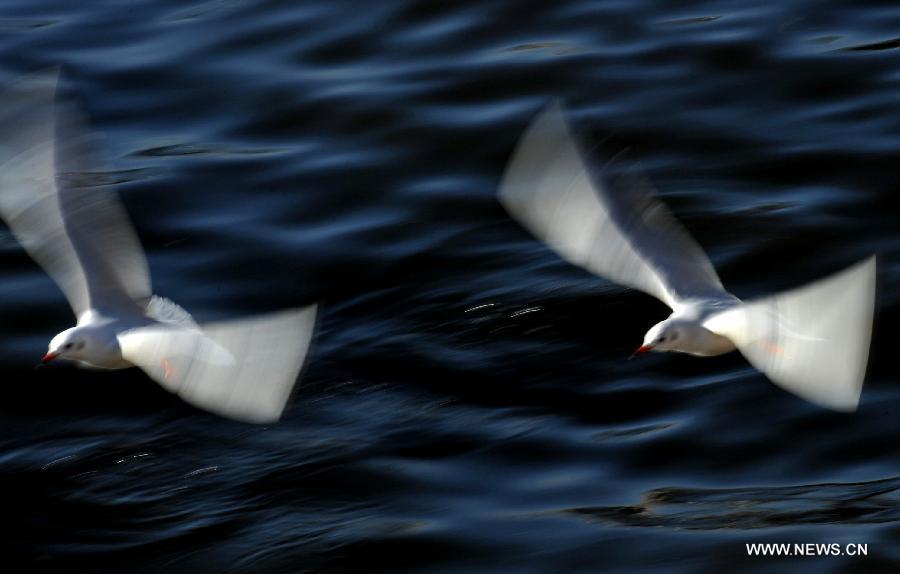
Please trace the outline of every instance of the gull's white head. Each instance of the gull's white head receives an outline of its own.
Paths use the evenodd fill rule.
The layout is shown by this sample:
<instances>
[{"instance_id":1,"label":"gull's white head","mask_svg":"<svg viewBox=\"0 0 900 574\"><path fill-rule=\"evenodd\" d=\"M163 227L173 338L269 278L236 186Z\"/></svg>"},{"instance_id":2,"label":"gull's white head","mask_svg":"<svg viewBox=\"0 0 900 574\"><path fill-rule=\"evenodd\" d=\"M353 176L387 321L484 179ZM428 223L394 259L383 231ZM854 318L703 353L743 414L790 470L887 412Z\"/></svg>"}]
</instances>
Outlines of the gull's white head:
<instances>
[{"instance_id":1,"label":"gull's white head","mask_svg":"<svg viewBox=\"0 0 900 574\"><path fill-rule=\"evenodd\" d=\"M48 350L40 362L47 363L58 358L69 360L84 360L90 351L90 338L84 330L77 327L73 327L60 333L53 337L48 346Z\"/></svg>"},{"instance_id":2,"label":"gull's white head","mask_svg":"<svg viewBox=\"0 0 900 574\"><path fill-rule=\"evenodd\" d=\"M637 355L652 351L681 351L684 347L685 339L687 334L681 323L667 319L651 327L645 335L642 345L633 354Z\"/></svg>"}]
</instances>

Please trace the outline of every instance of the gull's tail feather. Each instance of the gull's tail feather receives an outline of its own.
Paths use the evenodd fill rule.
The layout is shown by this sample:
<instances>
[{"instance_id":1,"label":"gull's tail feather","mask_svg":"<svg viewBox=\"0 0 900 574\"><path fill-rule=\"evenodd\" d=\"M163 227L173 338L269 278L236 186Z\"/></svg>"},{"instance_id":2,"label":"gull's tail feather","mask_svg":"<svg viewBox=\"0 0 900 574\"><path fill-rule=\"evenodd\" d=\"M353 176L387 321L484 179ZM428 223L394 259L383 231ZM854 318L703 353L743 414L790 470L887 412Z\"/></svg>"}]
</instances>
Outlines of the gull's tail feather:
<instances>
[{"instance_id":1,"label":"gull's tail feather","mask_svg":"<svg viewBox=\"0 0 900 574\"><path fill-rule=\"evenodd\" d=\"M203 325L200 330L167 326L157 326L133 329L118 336L123 358L140 368L169 391L177 394L187 402L206 411L245 422L268 423L278 421L286 405L307 353L315 327L316 309L316 305L269 315Z\"/></svg>"},{"instance_id":2,"label":"gull's tail feather","mask_svg":"<svg viewBox=\"0 0 900 574\"><path fill-rule=\"evenodd\" d=\"M156 295L152 295L146 309L146 315L151 318L162 323L177 325L187 328L194 329L200 329L194 321L190 313L174 302L167 298Z\"/></svg>"},{"instance_id":3,"label":"gull's tail feather","mask_svg":"<svg viewBox=\"0 0 900 574\"><path fill-rule=\"evenodd\" d=\"M847 269L824 279L794 290L756 300L713 316L704 323L705 327L732 340L748 361L781 387L816 404L839 411L854 411L857 407L863 384L868 356L875 296L876 261L873 256Z\"/></svg>"}]
</instances>

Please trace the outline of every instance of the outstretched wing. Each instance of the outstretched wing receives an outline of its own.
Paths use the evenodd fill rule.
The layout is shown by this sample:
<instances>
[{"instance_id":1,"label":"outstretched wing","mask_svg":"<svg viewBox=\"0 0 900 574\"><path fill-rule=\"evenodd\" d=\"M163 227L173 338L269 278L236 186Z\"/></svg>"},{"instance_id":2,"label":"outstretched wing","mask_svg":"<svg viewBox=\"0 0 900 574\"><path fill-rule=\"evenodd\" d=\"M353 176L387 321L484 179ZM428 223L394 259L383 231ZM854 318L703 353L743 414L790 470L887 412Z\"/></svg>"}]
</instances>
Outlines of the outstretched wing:
<instances>
[{"instance_id":1,"label":"outstretched wing","mask_svg":"<svg viewBox=\"0 0 900 574\"><path fill-rule=\"evenodd\" d=\"M0 201L0 215L29 254L63 290L77 318L91 307L121 312L142 313L151 295L150 279L142 249L125 212L113 190L95 181L99 171L91 151L92 144L81 115L73 103L56 102L57 71L53 70L24 77L0 95Z\"/></svg>"},{"instance_id":2,"label":"outstretched wing","mask_svg":"<svg viewBox=\"0 0 900 574\"><path fill-rule=\"evenodd\" d=\"M749 302L713 316L703 324L706 328L730 339L753 366L763 372L774 382L785 389L816 404L839 411L853 411L857 407L866 369L874 308L876 261L874 256L827 278L794 290Z\"/></svg>"},{"instance_id":3,"label":"outstretched wing","mask_svg":"<svg viewBox=\"0 0 900 574\"><path fill-rule=\"evenodd\" d=\"M513 217L567 260L605 278L653 295L673 308L682 300L696 298L729 298L708 258L653 193L648 181L633 170L606 182L594 181L566 124L561 104L555 102L539 114L524 134L507 168L499 193L499 200Z\"/></svg>"},{"instance_id":4,"label":"outstretched wing","mask_svg":"<svg viewBox=\"0 0 900 574\"><path fill-rule=\"evenodd\" d=\"M316 309L314 305L264 316L204 325L198 330L163 324L133 329L117 336L123 358L142 369L149 376L166 388L194 406L222 416L253 423L267 423L277 421L285 407L308 350L315 324Z\"/></svg>"}]
</instances>

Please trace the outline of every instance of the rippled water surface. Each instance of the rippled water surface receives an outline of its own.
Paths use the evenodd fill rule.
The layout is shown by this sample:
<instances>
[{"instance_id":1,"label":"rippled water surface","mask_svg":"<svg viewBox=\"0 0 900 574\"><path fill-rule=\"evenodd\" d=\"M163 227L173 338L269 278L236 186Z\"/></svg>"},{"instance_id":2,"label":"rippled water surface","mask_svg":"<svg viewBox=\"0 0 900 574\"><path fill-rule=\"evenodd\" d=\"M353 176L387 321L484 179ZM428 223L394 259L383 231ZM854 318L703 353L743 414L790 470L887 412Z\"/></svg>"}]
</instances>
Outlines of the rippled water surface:
<instances>
[{"instance_id":1,"label":"rippled water surface","mask_svg":"<svg viewBox=\"0 0 900 574\"><path fill-rule=\"evenodd\" d=\"M108 166L147 250L156 291L179 302L202 321L323 301L324 311L305 376L281 424L263 428L222 420L185 406L136 371L107 373L31 368L53 334L71 324L64 298L3 228L0 232L0 366L5 392L0 407L0 502L7 529L2 557L13 571L180 572L423 571L607 572L875 572L900 570L900 458L895 324L900 264L897 194L900 169L900 6L873 2L520 2L301 2L250 0L91 2L0 2L0 82L60 62L104 139ZM506 160L531 117L553 97L566 101L572 122L593 142L596 161L626 147L635 153L667 202L709 253L727 286L741 298L761 295L819 278L874 252L880 255L879 299L868 382L857 414L829 413L778 390L736 354L707 360L666 355L625 362L647 328L667 315L663 305L572 268L510 221L494 198ZM869 557L750 558L743 545L753 542L867 543Z\"/></svg>"}]
</instances>

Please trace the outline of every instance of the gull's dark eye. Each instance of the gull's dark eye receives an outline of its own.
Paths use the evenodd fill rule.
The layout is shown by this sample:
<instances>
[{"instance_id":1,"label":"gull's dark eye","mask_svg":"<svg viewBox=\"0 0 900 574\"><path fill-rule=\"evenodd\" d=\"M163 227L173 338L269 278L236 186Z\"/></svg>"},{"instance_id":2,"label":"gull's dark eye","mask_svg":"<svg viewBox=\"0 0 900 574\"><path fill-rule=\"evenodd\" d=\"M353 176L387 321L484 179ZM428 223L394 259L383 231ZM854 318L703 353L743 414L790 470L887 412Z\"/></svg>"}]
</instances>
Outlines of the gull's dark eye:
<instances>
[{"instance_id":1,"label":"gull's dark eye","mask_svg":"<svg viewBox=\"0 0 900 574\"><path fill-rule=\"evenodd\" d=\"M67 343L62 347L66 350L68 350L72 348L73 347L73 343L69 342L71 343Z\"/></svg>"},{"instance_id":2,"label":"gull's dark eye","mask_svg":"<svg viewBox=\"0 0 900 574\"><path fill-rule=\"evenodd\" d=\"M668 339L664 336L662 336L657 340L661 343L666 341Z\"/></svg>"}]
</instances>

